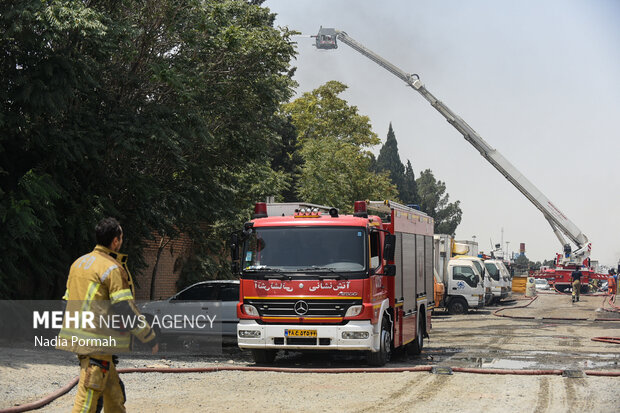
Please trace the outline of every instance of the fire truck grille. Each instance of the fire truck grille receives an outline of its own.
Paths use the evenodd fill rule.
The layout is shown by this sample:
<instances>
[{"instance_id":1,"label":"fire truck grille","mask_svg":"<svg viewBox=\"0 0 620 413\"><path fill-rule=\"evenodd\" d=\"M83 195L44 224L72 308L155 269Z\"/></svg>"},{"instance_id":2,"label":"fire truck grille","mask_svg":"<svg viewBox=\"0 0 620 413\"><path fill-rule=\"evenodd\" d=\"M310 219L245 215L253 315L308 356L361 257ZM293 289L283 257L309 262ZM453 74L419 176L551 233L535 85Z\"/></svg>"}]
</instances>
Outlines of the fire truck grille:
<instances>
[{"instance_id":1,"label":"fire truck grille","mask_svg":"<svg viewBox=\"0 0 620 413\"><path fill-rule=\"evenodd\" d=\"M362 304L362 300L324 299L262 299L246 299L243 303L253 305L258 311L260 316L275 317L302 317L306 318L335 317L343 317L350 306Z\"/></svg>"}]
</instances>

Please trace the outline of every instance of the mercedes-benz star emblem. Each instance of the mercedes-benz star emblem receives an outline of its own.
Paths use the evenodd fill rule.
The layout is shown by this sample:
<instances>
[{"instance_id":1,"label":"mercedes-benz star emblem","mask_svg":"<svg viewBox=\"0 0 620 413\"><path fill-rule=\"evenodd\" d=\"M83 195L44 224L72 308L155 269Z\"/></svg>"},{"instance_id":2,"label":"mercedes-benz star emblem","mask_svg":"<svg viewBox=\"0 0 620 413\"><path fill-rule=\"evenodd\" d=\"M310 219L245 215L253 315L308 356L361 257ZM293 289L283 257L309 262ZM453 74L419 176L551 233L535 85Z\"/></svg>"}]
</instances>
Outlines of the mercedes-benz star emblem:
<instances>
[{"instance_id":1,"label":"mercedes-benz star emblem","mask_svg":"<svg viewBox=\"0 0 620 413\"><path fill-rule=\"evenodd\" d=\"M306 314L307 313L309 309L308 304L304 301L299 300L301 301L297 301L294 305L294 310L297 314L301 316Z\"/></svg>"}]
</instances>

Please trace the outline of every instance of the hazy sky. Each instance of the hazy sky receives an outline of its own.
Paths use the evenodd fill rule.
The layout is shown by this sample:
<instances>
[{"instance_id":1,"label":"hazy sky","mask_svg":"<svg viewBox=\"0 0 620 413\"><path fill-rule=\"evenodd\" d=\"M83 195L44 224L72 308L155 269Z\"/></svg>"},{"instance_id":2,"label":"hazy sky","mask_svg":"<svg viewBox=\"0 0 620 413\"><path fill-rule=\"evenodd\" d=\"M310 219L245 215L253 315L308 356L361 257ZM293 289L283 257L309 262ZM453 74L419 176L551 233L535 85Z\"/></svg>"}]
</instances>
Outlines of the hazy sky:
<instances>
[{"instance_id":1,"label":"hazy sky","mask_svg":"<svg viewBox=\"0 0 620 413\"><path fill-rule=\"evenodd\" d=\"M592 258L611 266L620 260L620 6L618 0L523 0L515 1L471 0L399 1L341 0L267 0L264 5L277 14L276 25L315 35L320 26L338 28L407 72L417 73L430 92L458 114L537 186L592 242ZM403 82L344 44L331 51L315 50L312 38L299 36L295 79L299 84L298 93L309 91L332 79L349 85L343 97L371 119L374 130L384 142L390 121L393 125L403 163L410 159L417 176L422 169L431 168L437 178L446 182L451 201L460 199L464 217L456 233L458 239L471 239L475 235L482 251L488 251L491 243L499 243L502 227L509 251L516 251L522 241L526 244L526 255L533 260L551 259L562 248L542 214L496 170L414 90L405 86Z\"/></svg>"}]
</instances>

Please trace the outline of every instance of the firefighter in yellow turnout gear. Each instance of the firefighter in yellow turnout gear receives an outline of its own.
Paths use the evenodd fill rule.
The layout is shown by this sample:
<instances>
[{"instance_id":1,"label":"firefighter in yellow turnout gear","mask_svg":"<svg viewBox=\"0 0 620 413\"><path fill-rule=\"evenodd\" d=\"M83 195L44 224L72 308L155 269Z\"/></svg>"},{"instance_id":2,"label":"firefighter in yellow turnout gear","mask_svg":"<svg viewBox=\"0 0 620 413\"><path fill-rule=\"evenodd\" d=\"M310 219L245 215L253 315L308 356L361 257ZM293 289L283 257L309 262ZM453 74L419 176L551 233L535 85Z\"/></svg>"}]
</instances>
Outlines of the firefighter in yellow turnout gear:
<instances>
[{"instance_id":1,"label":"firefighter in yellow turnout gear","mask_svg":"<svg viewBox=\"0 0 620 413\"><path fill-rule=\"evenodd\" d=\"M581 280L582 274L580 270L580 267L578 267L571 273L572 285L572 302L578 302L580 299Z\"/></svg>"},{"instance_id":2,"label":"firefighter in yellow turnout gear","mask_svg":"<svg viewBox=\"0 0 620 413\"><path fill-rule=\"evenodd\" d=\"M129 351L131 347L131 337L134 336L144 343L152 343L153 355L159 350L155 334L135 305L132 278L126 266L126 255L119 253L123 238L122 228L115 218L107 218L98 223L96 230L97 245L92 252L77 259L71 266L64 298L67 302L65 321L59 335L57 348L76 353L80 363L80 376L76 395L72 412L100 412L102 404L106 412L125 412L125 390L116 370L116 353ZM101 318L113 319L113 314L135 320L131 325L116 325L112 322L106 323L100 322ZM87 311L94 316L91 323L83 322ZM71 314L76 322L71 323ZM79 314L79 320L74 314Z\"/></svg>"}]
</instances>

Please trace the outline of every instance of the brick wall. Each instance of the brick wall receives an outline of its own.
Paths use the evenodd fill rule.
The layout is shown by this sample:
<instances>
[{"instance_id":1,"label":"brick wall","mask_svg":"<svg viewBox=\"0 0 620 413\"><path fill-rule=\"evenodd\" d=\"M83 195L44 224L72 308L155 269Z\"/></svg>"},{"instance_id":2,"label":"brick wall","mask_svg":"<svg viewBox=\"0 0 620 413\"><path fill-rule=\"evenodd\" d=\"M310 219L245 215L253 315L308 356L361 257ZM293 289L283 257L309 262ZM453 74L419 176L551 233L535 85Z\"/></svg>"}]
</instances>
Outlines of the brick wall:
<instances>
[{"instance_id":1,"label":"brick wall","mask_svg":"<svg viewBox=\"0 0 620 413\"><path fill-rule=\"evenodd\" d=\"M191 248L191 239L183 233L179 238L168 242L161 253L155 283L154 299L167 298L177 292L176 283L179 278L182 267L179 262L188 256ZM136 288L136 300L147 300L150 298L151 278L157 255L161 238L157 237L153 240L148 242L144 252L144 258L147 264L146 268L140 272L133 274L138 285Z\"/></svg>"}]
</instances>

